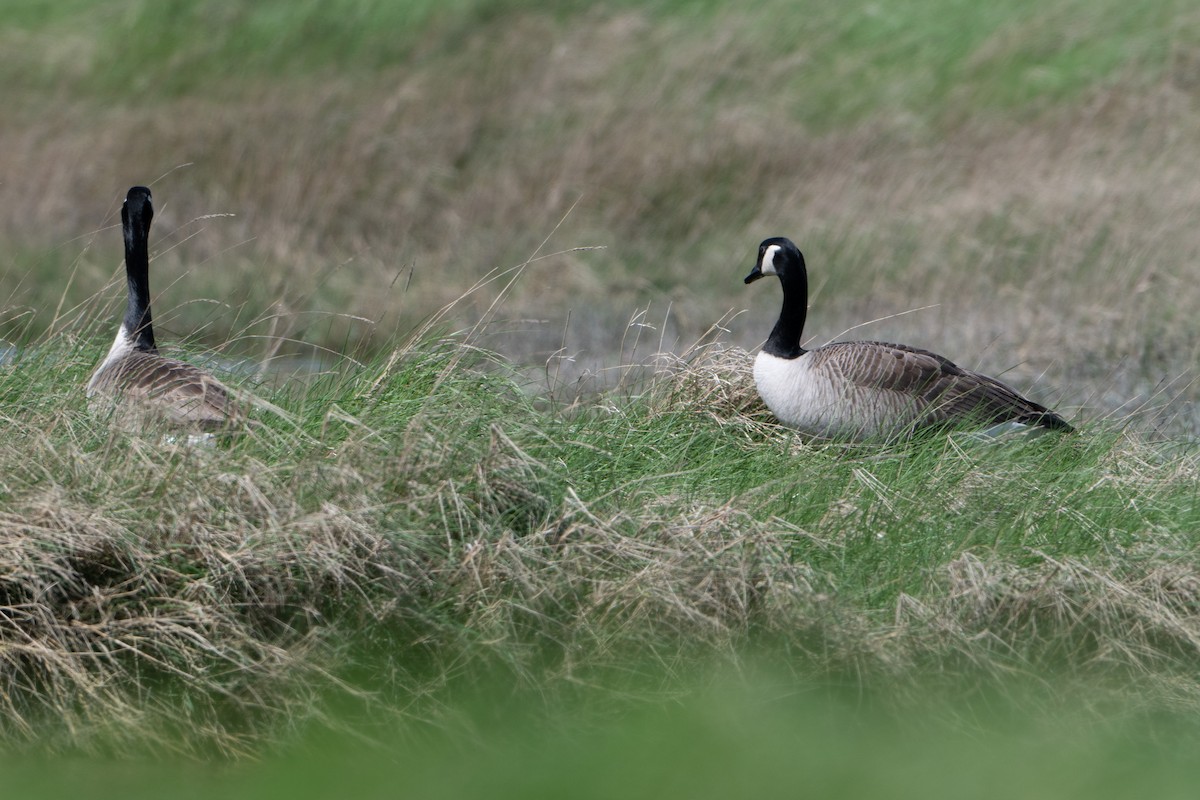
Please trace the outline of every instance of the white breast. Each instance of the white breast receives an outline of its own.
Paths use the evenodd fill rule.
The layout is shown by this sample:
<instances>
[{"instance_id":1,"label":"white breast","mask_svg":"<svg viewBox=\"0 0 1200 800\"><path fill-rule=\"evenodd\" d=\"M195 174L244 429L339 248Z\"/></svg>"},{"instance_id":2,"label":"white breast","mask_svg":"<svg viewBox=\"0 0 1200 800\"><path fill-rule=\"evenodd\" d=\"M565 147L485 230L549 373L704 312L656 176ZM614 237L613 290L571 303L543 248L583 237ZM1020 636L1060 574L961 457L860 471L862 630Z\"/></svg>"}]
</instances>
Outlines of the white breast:
<instances>
[{"instance_id":1,"label":"white breast","mask_svg":"<svg viewBox=\"0 0 1200 800\"><path fill-rule=\"evenodd\" d=\"M783 423L813 437L845 439L858 439L887 435L912 422L916 417L913 400L892 392L874 391L848 380L827 362L815 366L812 351L794 359L785 359L761 351L755 360L754 377L759 394L773 414Z\"/></svg>"},{"instance_id":2,"label":"white breast","mask_svg":"<svg viewBox=\"0 0 1200 800\"><path fill-rule=\"evenodd\" d=\"M104 360L94 371L89 381L86 391L87 397L92 397L96 392L96 387L104 372L112 367L134 351L134 344L123 322L118 331L114 342Z\"/></svg>"}]
</instances>

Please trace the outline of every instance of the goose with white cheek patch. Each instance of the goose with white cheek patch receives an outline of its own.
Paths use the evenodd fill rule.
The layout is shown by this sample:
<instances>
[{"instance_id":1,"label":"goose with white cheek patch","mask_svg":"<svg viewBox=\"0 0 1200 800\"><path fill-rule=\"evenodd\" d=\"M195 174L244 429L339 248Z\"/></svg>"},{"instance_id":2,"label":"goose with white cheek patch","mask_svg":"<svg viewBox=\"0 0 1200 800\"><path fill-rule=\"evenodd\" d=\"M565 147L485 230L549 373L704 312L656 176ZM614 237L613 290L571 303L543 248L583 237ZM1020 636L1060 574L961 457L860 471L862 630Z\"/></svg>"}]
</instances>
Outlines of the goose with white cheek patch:
<instances>
[{"instance_id":1,"label":"goose with white cheek patch","mask_svg":"<svg viewBox=\"0 0 1200 800\"><path fill-rule=\"evenodd\" d=\"M242 419L230 390L209 373L189 363L160 355L157 349L152 324L148 278L148 237L154 213L150 189L137 185L129 190L121 212L129 305L109 353L91 376L86 392L93 410L111 410L115 422L127 428L140 429L157 424L171 428L210 432L227 430Z\"/></svg>"},{"instance_id":2,"label":"goose with white cheek patch","mask_svg":"<svg viewBox=\"0 0 1200 800\"><path fill-rule=\"evenodd\" d=\"M784 294L781 314L754 363L755 384L766 405L781 422L813 438L859 441L902 438L929 427L975 427L992 436L1015 430L1072 432L1072 427L1065 419L995 379L963 368L932 352L910 346L871 341L838 342L807 351L800 345L807 311L808 282L804 256L790 239L779 237L765 239L759 247L757 264L745 279L746 285L771 274L779 278Z\"/></svg>"}]
</instances>

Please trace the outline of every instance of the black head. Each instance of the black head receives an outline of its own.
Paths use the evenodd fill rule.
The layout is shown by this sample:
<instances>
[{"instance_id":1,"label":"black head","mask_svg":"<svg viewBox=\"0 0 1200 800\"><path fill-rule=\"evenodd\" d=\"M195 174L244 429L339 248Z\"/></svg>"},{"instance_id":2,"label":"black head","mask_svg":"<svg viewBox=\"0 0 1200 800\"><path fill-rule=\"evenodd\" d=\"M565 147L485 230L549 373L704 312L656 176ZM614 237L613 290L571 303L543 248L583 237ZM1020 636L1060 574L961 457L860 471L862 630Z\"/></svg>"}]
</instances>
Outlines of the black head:
<instances>
[{"instance_id":1,"label":"black head","mask_svg":"<svg viewBox=\"0 0 1200 800\"><path fill-rule=\"evenodd\" d=\"M790 239L783 237L773 237L765 240L759 245L758 255L756 264L744 281L747 285L767 275L776 275L783 279L804 271L805 267L803 256L797 247Z\"/></svg>"},{"instance_id":2,"label":"black head","mask_svg":"<svg viewBox=\"0 0 1200 800\"><path fill-rule=\"evenodd\" d=\"M143 186L134 186L128 191L127 196L122 208L122 221L126 229L135 228L143 235L148 233L154 215L150 190Z\"/></svg>"}]
</instances>

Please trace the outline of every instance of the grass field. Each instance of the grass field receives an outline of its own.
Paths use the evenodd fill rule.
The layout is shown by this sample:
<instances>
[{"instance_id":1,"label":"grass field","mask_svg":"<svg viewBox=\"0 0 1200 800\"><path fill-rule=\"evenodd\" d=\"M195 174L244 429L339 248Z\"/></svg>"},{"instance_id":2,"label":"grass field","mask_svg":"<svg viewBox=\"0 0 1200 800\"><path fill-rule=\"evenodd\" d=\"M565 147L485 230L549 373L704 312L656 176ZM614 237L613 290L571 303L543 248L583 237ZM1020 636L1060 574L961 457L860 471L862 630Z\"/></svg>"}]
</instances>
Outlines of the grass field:
<instances>
[{"instance_id":1,"label":"grass field","mask_svg":"<svg viewBox=\"0 0 1200 800\"><path fill-rule=\"evenodd\" d=\"M282 340L292 352L377 353L490 271L545 254L489 327L491 348L536 365L564 353L563 377L616 364L627 321L646 308L667 347L682 348L731 310L751 309L731 324L731 341L749 349L763 337L778 297L740 286L758 240L788 234L808 253L815 280L811 334L821 342L857 325L855 335L923 344L1021 384L1038 382L1046 399L1118 418L1149 403L1175 431L1194 434L1196 340L1187 327L1199 300L1195 278L1198 122L1192 104L1200 23L1187 4L1010 3L988 12L953 1L831 7L772 2L734 13L717 4L555 5L556 10L489 2L391 4L350 0L230 11L220 4L18 3L3 36L9 101L1 137L0 297L10 298L0 335L28 339L55 327L56 313L95 298L120 270L110 225L127 186L152 182L159 202L156 271L160 315L172 332L233 355L259 357ZM450 320L472 326L495 298L479 291Z\"/></svg>"},{"instance_id":2,"label":"grass field","mask_svg":"<svg viewBox=\"0 0 1200 800\"><path fill-rule=\"evenodd\" d=\"M416 796L512 793L703 796L805 785L822 794L1020 795L1184 795L1200 705L1200 464L1197 404L1200 164L1200 15L1187 4L1039 3L762 4L427 2L94 3L18 1L0 24L0 76L7 85L0 162L0 333L21 350L0 372L0 736L4 784L38 788L144 793L322 796L336 787L404 786ZM1078 435L993 445L947 436L897 449L807 445L774 424L753 391L749 357L778 313L778 288L740 284L762 237L796 238L812 271L810 336L891 339L928 347L1009 381L1073 419ZM153 271L159 338L280 407L255 435L214 449L175 448L109 431L86 412L81 387L110 340L122 300L119 200L135 182L154 186ZM150 766L230 759L227 766ZM126 758L117 775L98 756Z\"/></svg>"}]
</instances>

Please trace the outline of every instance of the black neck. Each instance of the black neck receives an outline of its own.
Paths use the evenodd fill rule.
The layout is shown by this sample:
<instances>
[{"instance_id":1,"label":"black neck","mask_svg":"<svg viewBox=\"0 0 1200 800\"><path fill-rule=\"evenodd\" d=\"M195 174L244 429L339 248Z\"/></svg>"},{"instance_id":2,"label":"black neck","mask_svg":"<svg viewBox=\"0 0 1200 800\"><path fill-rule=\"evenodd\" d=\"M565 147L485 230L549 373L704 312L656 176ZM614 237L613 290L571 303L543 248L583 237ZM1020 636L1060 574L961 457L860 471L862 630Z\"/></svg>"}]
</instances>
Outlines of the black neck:
<instances>
[{"instance_id":1,"label":"black neck","mask_svg":"<svg viewBox=\"0 0 1200 800\"><path fill-rule=\"evenodd\" d=\"M157 352L153 333L148 282L148 244L149 226L141 219L130 219L124 214L123 227L125 243L125 257L128 288L128 305L123 326L138 351Z\"/></svg>"},{"instance_id":2,"label":"black neck","mask_svg":"<svg viewBox=\"0 0 1200 800\"><path fill-rule=\"evenodd\" d=\"M780 276L783 292L783 303L780 316L762 350L773 356L790 359L797 358L806 352L800 345L807 312L807 277L802 266L798 273L787 272Z\"/></svg>"}]
</instances>

